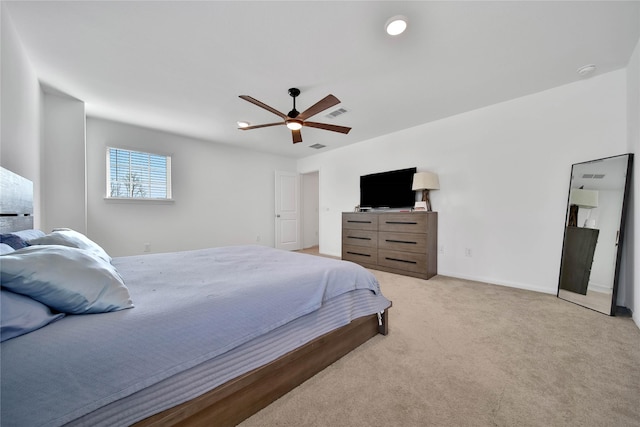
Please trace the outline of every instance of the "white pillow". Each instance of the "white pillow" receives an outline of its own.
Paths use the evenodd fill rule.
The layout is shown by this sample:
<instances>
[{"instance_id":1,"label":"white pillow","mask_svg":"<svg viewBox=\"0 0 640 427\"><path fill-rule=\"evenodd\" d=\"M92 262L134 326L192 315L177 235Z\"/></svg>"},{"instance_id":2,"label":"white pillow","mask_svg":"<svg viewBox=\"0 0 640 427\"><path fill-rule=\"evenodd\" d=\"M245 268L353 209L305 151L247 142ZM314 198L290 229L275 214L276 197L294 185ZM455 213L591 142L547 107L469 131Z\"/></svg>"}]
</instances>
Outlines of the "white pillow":
<instances>
[{"instance_id":1,"label":"white pillow","mask_svg":"<svg viewBox=\"0 0 640 427\"><path fill-rule=\"evenodd\" d=\"M38 245L25 248L0 256L0 284L10 291L28 296L60 312L77 314L109 312L133 307L128 290L115 268L108 262L85 250L57 245Z\"/></svg>"},{"instance_id":2,"label":"white pillow","mask_svg":"<svg viewBox=\"0 0 640 427\"><path fill-rule=\"evenodd\" d=\"M57 229L51 233L39 238L29 240L28 245L59 245L77 248L87 250L93 253L108 262L111 262L111 257L99 245L88 238L84 235L76 231L69 229Z\"/></svg>"},{"instance_id":3,"label":"white pillow","mask_svg":"<svg viewBox=\"0 0 640 427\"><path fill-rule=\"evenodd\" d=\"M10 233L16 235L26 241L37 238L45 236L45 234L42 230L36 229L25 229L27 230L15 231Z\"/></svg>"}]
</instances>

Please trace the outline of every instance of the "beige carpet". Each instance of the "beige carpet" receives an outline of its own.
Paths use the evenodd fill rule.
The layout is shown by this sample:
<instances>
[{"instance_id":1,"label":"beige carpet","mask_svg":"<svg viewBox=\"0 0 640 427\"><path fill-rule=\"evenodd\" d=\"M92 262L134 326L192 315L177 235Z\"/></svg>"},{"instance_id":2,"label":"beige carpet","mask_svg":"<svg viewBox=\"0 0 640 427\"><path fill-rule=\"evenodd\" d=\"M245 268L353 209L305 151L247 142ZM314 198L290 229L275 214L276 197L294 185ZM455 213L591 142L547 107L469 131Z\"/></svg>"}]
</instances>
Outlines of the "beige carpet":
<instances>
[{"instance_id":1,"label":"beige carpet","mask_svg":"<svg viewBox=\"0 0 640 427\"><path fill-rule=\"evenodd\" d=\"M555 296L439 276L427 281L372 270L379 279L384 293L394 303L390 313L390 335L375 337L337 362L241 424L242 427L295 426L640 426L640 331L630 318L610 317L559 299Z\"/></svg>"}]
</instances>

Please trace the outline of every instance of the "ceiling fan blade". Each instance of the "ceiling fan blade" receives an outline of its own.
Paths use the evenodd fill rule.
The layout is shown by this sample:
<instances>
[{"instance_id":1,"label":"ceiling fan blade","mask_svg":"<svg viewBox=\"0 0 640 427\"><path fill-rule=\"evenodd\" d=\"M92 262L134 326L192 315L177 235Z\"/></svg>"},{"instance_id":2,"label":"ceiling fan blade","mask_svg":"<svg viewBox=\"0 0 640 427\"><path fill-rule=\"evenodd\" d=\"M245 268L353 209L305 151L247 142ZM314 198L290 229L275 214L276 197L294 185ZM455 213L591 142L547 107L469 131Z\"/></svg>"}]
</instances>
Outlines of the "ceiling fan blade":
<instances>
[{"instance_id":1,"label":"ceiling fan blade","mask_svg":"<svg viewBox=\"0 0 640 427\"><path fill-rule=\"evenodd\" d=\"M284 114L250 96L244 95L240 95L239 97L270 112L280 117L284 120L288 117Z\"/></svg>"},{"instance_id":2,"label":"ceiling fan blade","mask_svg":"<svg viewBox=\"0 0 640 427\"><path fill-rule=\"evenodd\" d=\"M311 127L326 130L337 132L345 134L348 134L351 129L350 127L341 126L329 124L314 122L303 122L303 126Z\"/></svg>"},{"instance_id":3,"label":"ceiling fan blade","mask_svg":"<svg viewBox=\"0 0 640 427\"><path fill-rule=\"evenodd\" d=\"M297 118L301 120L304 120L313 116L327 109L340 103L340 101L334 96L330 94L309 108L298 115Z\"/></svg>"},{"instance_id":4,"label":"ceiling fan blade","mask_svg":"<svg viewBox=\"0 0 640 427\"><path fill-rule=\"evenodd\" d=\"M303 141L302 140L302 139L300 130L292 130L292 136L294 145L295 144Z\"/></svg>"},{"instance_id":5,"label":"ceiling fan blade","mask_svg":"<svg viewBox=\"0 0 640 427\"><path fill-rule=\"evenodd\" d=\"M273 123L257 125L250 126L244 127L240 127L237 129L243 130L247 130L260 128L274 126L280 125L284 125L286 123L282 122L276 122L278 123Z\"/></svg>"}]
</instances>

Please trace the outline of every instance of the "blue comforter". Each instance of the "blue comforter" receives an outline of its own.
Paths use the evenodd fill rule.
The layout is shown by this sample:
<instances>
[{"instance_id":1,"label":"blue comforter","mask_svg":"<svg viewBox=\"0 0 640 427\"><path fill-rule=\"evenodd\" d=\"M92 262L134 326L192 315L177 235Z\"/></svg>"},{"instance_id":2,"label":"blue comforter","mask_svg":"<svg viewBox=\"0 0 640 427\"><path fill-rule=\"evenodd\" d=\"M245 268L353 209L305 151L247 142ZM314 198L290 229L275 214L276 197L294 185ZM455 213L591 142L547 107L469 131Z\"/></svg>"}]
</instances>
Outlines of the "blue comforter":
<instances>
[{"instance_id":1,"label":"blue comforter","mask_svg":"<svg viewBox=\"0 0 640 427\"><path fill-rule=\"evenodd\" d=\"M135 308L111 313L69 316L44 328L1 343L1 425L57 426L61 425L212 358L313 311L332 298L357 289L369 289L372 293L380 294L379 286L372 273L352 263L256 246L240 246L173 253L116 258L112 261L129 288Z\"/></svg>"}]
</instances>

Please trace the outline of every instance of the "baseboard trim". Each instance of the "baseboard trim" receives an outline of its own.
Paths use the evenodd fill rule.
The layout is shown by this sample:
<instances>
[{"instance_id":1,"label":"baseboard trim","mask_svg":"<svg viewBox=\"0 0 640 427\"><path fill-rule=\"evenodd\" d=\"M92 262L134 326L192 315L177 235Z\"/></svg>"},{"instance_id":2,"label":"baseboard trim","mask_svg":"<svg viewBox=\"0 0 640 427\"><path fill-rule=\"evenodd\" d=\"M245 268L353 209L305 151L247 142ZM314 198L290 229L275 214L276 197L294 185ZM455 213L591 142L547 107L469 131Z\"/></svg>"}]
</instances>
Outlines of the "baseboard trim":
<instances>
[{"instance_id":1,"label":"baseboard trim","mask_svg":"<svg viewBox=\"0 0 640 427\"><path fill-rule=\"evenodd\" d=\"M557 289L552 289L554 290L534 286L527 284L505 281L498 280L494 278L489 278L483 277L462 275L455 273L438 271L438 274L450 277L479 282L488 284L492 285L496 285L532 291L542 293L553 295L557 295Z\"/></svg>"}]
</instances>

